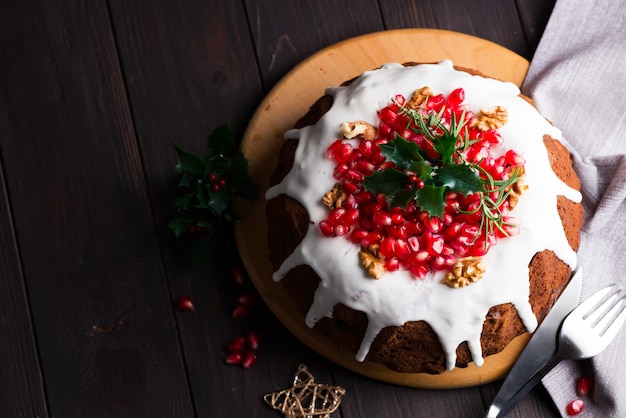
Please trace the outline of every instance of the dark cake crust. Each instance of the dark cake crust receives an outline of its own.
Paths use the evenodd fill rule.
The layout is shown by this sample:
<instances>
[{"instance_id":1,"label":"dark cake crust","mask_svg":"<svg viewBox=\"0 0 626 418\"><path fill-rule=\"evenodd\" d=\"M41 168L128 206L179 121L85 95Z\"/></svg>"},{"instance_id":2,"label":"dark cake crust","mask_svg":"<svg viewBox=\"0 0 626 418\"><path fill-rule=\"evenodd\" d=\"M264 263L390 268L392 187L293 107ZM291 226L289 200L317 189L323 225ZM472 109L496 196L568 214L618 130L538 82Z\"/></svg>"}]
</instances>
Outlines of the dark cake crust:
<instances>
[{"instance_id":1,"label":"dark cake crust","mask_svg":"<svg viewBox=\"0 0 626 418\"><path fill-rule=\"evenodd\" d=\"M446 358L436 335L425 321L413 321L400 326L385 327L376 337L367 356L367 360L383 364L392 370L400 372L438 374L446 370ZM272 265L276 270L293 251L305 235L310 219L304 207L297 200L285 195L281 195L267 202L266 215L269 225L276 225L274 220L280 219L281 228L270 228L268 240ZM530 303L537 318L541 322L569 281L572 270L552 252L547 250L535 255L530 264ZM358 350L367 326L367 315L338 303L333 310L333 318L323 318L313 327L316 331L332 340L336 345L353 353ZM481 343L484 357L494 354L505 348L513 339L526 331L516 310L511 303L491 307L486 316L481 337ZM313 301L313 295L321 279L309 266L297 266L280 281L300 311L305 315ZM569 151L558 141L545 134L544 141L552 168L561 180L574 189L580 190L580 182L572 167ZM558 197L557 207L570 246L577 251L579 244L579 233L583 220L582 206L563 197ZM284 143L279 158L279 162L270 180L271 185L278 184L291 169L298 140L289 140ZM317 100L310 109L296 124L296 129L313 124L332 106L333 97L326 95ZM457 347L456 367L466 367L472 359L466 342ZM483 75L476 70L454 67L475 75ZM350 80L343 85L349 84L354 80Z\"/></svg>"}]
</instances>

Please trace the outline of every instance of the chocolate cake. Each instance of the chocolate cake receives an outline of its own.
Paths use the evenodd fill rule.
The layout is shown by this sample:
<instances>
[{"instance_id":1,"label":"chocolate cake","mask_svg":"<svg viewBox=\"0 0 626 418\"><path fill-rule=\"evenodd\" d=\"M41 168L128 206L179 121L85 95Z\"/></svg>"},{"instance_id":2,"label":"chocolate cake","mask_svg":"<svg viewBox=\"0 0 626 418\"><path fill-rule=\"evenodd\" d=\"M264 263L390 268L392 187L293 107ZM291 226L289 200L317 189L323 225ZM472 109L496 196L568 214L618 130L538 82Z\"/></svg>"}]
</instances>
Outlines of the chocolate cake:
<instances>
[{"instance_id":1,"label":"chocolate cake","mask_svg":"<svg viewBox=\"0 0 626 418\"><path fill-rule=\"evenodd\" d=\"M306 317L307 325L345 350L355 353L357 360L377 362L397 372L437 374L473 362L480 367L485 357L503 350L517 335L535 330L567 284L576 261L582 217L580 185L567 150L560 142L560 131L549 123L515 85L487 77L474 70L456 67L448 60L437 64L388 64L328 90L287 134L266 196L270 259L275 270L274 279L280 282Z\"/></svg>"}]
</instances>

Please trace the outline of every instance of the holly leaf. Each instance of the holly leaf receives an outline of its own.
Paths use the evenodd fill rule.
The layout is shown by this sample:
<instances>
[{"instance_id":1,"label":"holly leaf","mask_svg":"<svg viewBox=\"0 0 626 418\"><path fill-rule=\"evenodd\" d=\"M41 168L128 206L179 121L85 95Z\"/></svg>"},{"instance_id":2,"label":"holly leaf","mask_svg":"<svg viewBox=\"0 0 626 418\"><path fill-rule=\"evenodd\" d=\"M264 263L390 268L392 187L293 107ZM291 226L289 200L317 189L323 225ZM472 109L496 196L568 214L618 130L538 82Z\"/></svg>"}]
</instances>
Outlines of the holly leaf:
<instances>
[{"instance_id":1,"label":"holly leaf","mask_svg":"<svg viewBox=\"0 0 626 418\"><path fill-rule=\"evenodd\" d=\"M181 237L184 233L188 231L190 226L194 224L194 221L187 218L175 218L170 220L167 224L168 228L172 231L177 238Z\"/></svg>"},{"instance_id":2,"label":"holly leaf","mask_svg":"<svg viewBox=\"0 0 626 418\"><path fill-rule=\"evenodd\" d=\"M392 200L394 195L400 191L404 190L408 180L408 175L405 173L395 169L384 170L375 172L370 176L366 177L363 184L367 190L375 194L383 193Z\"/></svg>"},{"instance_id":3,"label":"holly leaf","mask_svg":"<svg viewBox=\"0 0 626 418\"><path fill-rule=\"evenodd\" d=\"M452 162L452 156L456 149L457 137L454 136L448 133L447 133L437 138L434 142L434 146L435 150L439 153L441 158L442 164L447 164Z\"/></svg>"},{"instance_id":4,"label":"holly leaf","mask_svg":"<svg viewBox=\"0 0 626 418\"><path fill-rule=\"evenodd\" d=\"M422 161L416 161L411 164L409 170L413 172L421 179L426 182L432 179L433 167L425 161L421 160Z\"/></svg>"},{"instance_id":5,"label":"holly leaf","mask_svg":"<svg viewBox=\"0 0 626 418\"><path fill-rule=\"evenodd\" d=\"M400 168L407 169L416 161L423 161L424 159L421 153L422 152L417 144L407 140L396 134L395 139L385 144L381 144L380 147L383 154L387 159L395 163Z\"/></svg>"},{"instance_id":6,"label":"holly leaf","mask_svg":"<svg viewBox=\"0 0 626 418\"><path fill-rule=\"evenodd\" d=\"M437 177L439 182L443 187L447 187L451 190L462 194L466 196L471 193L475 192L479 192L483 190L483 182L479 176L479 174L476 170L465 164L447 164L440 167L437 172Z\"/></svg>"},{"instance_id":7,"label":"holly leaf","mask_svg":"<svg viewBox=\"0 0 626 418\"><path fill-rule=\"evenodd\" d=\"M390 207L401 207L404 209L406 209L411 200L415 199L418 189L414 188L410 190L403 189L397 192L389 202Z\"/></svg>"},{"instance_id":8,"label":"holly leaf","mask_svg":"<svg viewBox=\"0 0 626 418\"><path fill-rule=\"evenodd\" d=\"M431 185L426 185L421 189L417 189L416 196L417 205L423 210L427 211L431 217L438 217L442 220L445 206L445 195L446 187Z\"/></svg>"},{"instance_id":9,"label":"holly leaf","mask_svg":"<svg viewBox=\"0 0 626 418\"><path fill-rule=\"evenodd\" d=\"M207 138L207 145L209 150L211 150L218 155L225 155L233 153L236 148L232 132L228 126L229 125L221 125L216 128L213 131Z\"/></svg>"}]
</instances>

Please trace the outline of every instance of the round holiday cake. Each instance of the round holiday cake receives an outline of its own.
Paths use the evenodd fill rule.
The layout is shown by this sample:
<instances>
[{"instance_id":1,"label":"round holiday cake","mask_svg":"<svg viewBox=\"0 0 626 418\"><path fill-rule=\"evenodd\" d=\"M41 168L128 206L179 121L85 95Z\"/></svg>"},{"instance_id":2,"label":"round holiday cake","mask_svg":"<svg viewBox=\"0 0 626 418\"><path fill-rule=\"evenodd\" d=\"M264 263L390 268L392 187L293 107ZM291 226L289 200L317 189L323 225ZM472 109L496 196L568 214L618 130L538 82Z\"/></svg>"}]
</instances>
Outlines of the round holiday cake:
<instances>
[{"instance_id":1,"label":"round holiday cake","mask_svg":"<svg viewBox=\"0 0 626 418\"><path fill-rule=\"evenodd\" d=\"M357 360L380 363L397 372L437 374L473 362L480 367L484 357L501 351L518 335L536 328L566 285L575 264L582 218L580 186L567 149L559 142L561 132L547 121L514 84L492 79L473 70L455 67L449 60L434 64L388 64L328 90L285 136L285 141L266 196L269 250L275 277L306 317L306 324L344 349L354 353Z\"/></svg>"}]
</instances>

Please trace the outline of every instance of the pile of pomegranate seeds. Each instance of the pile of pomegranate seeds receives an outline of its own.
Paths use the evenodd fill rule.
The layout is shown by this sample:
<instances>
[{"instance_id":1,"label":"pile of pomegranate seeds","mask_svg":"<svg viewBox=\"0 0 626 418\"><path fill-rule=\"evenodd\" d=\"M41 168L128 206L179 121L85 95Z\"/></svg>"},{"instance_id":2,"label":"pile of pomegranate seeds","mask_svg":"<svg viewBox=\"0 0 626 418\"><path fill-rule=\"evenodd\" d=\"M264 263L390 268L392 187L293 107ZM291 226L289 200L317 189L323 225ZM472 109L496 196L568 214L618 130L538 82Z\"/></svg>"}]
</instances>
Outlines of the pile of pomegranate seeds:
<instances>
[{"instance_id":1,"label":"pile of pomegranate seeds","mask_svg":"<svg viewBox=\"0 0 626 418\"><path fill-rule=\"evenodd\" d=\"M389 197L381 193L376 195L364 186L365 179L374 173L396 167L395 163L386 158L381 148L381 144L388 144L398 136L418 145L422 151L434 159L439 157L437 150L402 109L406 99L398 94L391 104L379 111L379 123L376 140L352 139L338 139L327 148L327 157L337 162L333 175L346 194L344 202L330 211L326 219L318 223L322 234L327 237L344 236L356 244L367 247L377 244L386 269L391 272L402 268L409 271L418 279L424 278L429 271L451 270L459 258L484 255L500 238L519 234L519 222L509 214L509 199L498 199L499 190L489 194L489 198L499 202L496 214L486 214L500 220L498 228L485 228L485 212L482 206L484 197L478 191L467 195L450 191L443 196L443 216L434 216L420 208L415 200L411 200L405 208L398 206L390 207ZM460 165L470 163L478 167L482 178L497 181L510 179L515 169L523 166L525 161L517 152L510 150L500 157L492 155L493 145L502 145L502 138L496 130L481 131L470 126L474 115L463 106L464 89L456 89L447 98L440 94L430 97L421 111L425 114L437 114L448 127L452 121L464 124L463 133L470 146L455 150ZM415 173L408 173L408 181L404 186L407 190L424 187L424 181Z\"/></svg>"},{"instance_id":2,"label":"pile of pomegranate seeds","mask_svg":"<svg viewBox=\"0 0 626 418\"><path fill-rule=\"evenodd\" d=\"M258 332L254 331L247 331L244 335L236 337L227 345L226 350L227 354L224 360L226 364L233 365L239 365L245 368L250 368L257 362L257 351L259 347L260 336ZM248 292L241 292L236 299L236 305L232 313L234 319L241 320L249 316L251 309L256 305L257 299L256 293ZM246 282L246 274L242 267L238 266L233 266L229 271L230 278L238 287L242 287Z\"/></svg>"},{"instance_id":3,"label":"pile of pomegranate seeds","mask_svg":"<svg viewBox=\"0 0 626 418\"><path fill-rule=\"evenodd\" d=\"M227 355L225 359L225 363L232 365L240 365L245 368L249 368L257 362L257 352L259 345L260 338L258 333L253 331L249 331L245 335L234 338L227 346Z\"/></svg>"}]
</instances>

